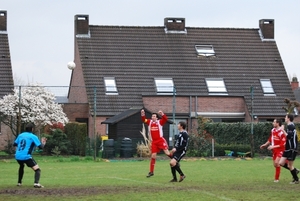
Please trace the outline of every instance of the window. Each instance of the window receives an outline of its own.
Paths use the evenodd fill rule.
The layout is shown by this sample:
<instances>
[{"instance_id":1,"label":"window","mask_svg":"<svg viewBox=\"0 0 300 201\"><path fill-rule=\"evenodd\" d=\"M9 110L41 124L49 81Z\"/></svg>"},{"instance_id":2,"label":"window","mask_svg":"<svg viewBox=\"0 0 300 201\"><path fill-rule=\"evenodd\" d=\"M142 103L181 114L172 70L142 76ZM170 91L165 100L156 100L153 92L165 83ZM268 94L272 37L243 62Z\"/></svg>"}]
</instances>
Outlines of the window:
<instances>
[{"instance_id":1,"label":"window","mask_svg":"<svg viewBox=\"0 0 300 201\"><path fill-rule=\"evenodd\" d=\"M173 94L174 86L172 78L155 78L155 81L157 93L164 93Z\"/></svg>"},{"instance_id":2,"label":"window","mask_svg":"<svg viewBox=\"0 0 300 201\"><path fill-rule=\"evenodd\" d=\"M106 94L118 94L117 88L116 85L115 78L107 77L105 79L104 77L105 88L106 90Z\"/></svg>"},{"instance_id":3,"label":"window","mask_svg":"<svg viewBox=\"0 0 300 201\"><path fill-rule=\"evenodd\" d=\"M271 79L262 79L260 80L263 91L265 95L275 95L272 85L272 84L270 80Z\"/></svg>"},{"instance_id":4,"label":"window","mask_svg":"<svg viewBox=\"0 0 300 201\"><path fill-rule=\"evenodd\" d=\"M198 56L204 56L206 57L215 56L215 52L213 46L211 45L195 45L195 48Z\"/></svg>"},{"instance_id":5,"label":"window","mask_svg":"<svg viewBox=\"0 0 300 201\"><path fill-rule=\"evenodd\" d=\"M227 93L227 90L223 79L221 78L208 78L207 77L206 82L208 88L208 92L211 93L220 93L224 94Z\"/></svg>"}]
</instances>

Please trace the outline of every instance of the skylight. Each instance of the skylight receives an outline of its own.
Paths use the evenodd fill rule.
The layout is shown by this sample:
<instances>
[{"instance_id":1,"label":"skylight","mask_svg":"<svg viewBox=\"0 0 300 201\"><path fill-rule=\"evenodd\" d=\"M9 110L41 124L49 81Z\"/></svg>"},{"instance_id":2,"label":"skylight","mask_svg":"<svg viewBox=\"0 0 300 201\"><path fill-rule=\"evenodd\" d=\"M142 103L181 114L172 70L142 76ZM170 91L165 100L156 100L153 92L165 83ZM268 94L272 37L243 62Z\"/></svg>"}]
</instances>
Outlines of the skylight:
<instances>
[{"instance_id":1,"label":"skylight","mask_svg":"<svg viewBox=\"0 0 300 201\"><path fill-rule=\"evenodd\" d=\"M211 93L215 93L213 94L219 93L226 94L227 92L227 91L223 78L206 78L206 83L208 88L208 92Z\"/></svg>"},{"instance_id":2,"label":"skylight","mask_svg":"<svg viewBox=\"0 0 300 201\"><path fill-rule=\"evenodd\" d=\"M113 77L105 77L104 80L106 92L106 94L116 94L118 93L116 85L115 78Z\"/></svg>"},{"instance_id":3,"label":"skylight","mask_svg":"<svg viewBox=\"0 0 300 201\"><path fill-rule=\"evenodd\" d=\"M213 46L211 45L195 45L195 48L198 56L203 56L208 57L215 56L215 52Z\"/></svg>"},{"instance_id":4,"label":"skylight","mask_svg":"<svg viewBox=\"0 0 300 201\"><path fill-rule=\"evenodd\" d=\"M155 81L157 93L169 93L167 94L172 93L173 95L174 86L172 78L155 78Z\"/></svg>"},{"instance_id":5,"label":"skylight","mask_svg":"<svg viewBox=\"0 0 300 201\"><path fill-rule=\"evenodd\" d=\"M266 95L275 95L273 87L270 79L260 79L261 85L265 96Z\"/></svg>"}]
</instances>

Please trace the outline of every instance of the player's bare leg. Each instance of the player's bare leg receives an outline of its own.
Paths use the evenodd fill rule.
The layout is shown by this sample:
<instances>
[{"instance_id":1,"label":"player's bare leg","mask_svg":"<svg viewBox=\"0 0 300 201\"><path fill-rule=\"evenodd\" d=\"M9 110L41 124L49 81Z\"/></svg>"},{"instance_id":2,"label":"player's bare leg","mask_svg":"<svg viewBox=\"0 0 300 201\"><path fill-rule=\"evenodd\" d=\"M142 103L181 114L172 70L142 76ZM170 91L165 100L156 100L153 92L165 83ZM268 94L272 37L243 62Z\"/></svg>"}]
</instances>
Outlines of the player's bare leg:
<instances>
[{"instance_id":1,"label":"player's bare leg","mask_svg":"<svg viewBox=\"0 0 300 201\"><path fill-rule=\"evenodd\" d=\"M166 149L164 150L163 150L166 155L170 158L172 159L172 152L167 149Z\"/></svg>"}]
</instances>

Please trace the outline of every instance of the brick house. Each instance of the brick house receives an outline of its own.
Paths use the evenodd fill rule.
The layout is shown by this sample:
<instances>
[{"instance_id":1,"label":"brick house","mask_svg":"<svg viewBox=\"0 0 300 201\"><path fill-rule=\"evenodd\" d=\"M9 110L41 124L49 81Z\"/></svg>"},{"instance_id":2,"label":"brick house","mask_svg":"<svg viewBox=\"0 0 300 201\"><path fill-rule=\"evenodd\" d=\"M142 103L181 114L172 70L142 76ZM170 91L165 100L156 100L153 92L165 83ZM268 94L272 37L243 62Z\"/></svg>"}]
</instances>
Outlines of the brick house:
<instances>
[{"instance_id":1,"label":"brick house","mask_svg":"<svg viewBox=\"0 0 300 201\"><path fill-rule=\"evenodd\" d=\"M163 26L111 26L89 25L89 15L76 15L74 21L75 25L74 42L75 51L74 60L76 67L72 72L68 97L70 102L63 107L70 120L88 123L90 137L94 132L102 135L108 134L109 138L117 139L126 135L139 136L142 125L133 120L126 122L127 126L117 129L119 124L135 116L140 122L139 111L143 108L150 112L156 112L160 109L166 113L169 119L175 122L182 120L188 121L188 130L197 128L197 116L209 117L218 122L250 122L253 116L256 121L269 121L275 118L283 118L285 113L282 107L284 98L295 99L274 36L274 29L275 21L271 19L259 19L259 28L213 28L187 27L185 18L165 18ZM164 134L167 139L172 140L174 135L174 127L171 122ZM129 132L127 127L131 127Z\"/></svg>"},{"instance_id":2,"label":"brick house","mask_svg":"<svg viewBox=\"0 0 300 201\"><path fill-rule=\"evenodd\" d=\"M300 104L300 91L299 82L297 77L293 77L291 82L291 86L294 94L295 96L296 102L297 100ZM295 119L295 121L300 122L299 111L300 111L300 107L298 107L296 111L294 111L297 116Z\"/></svg>"},{"instance_id":3,"label":"brick house","mask_svg":"<svg viewBox=\"0 0 300 201\"><path fill-rule=\"evenodd\" d=\"M13 81L12 68L10 56L9 43L7 29L7 11L0 10L0 98L12 92L14 85ZM0 150L3 150L7 144L9 140L14 140L11 133L10 129L6 126L4 124L0 123Z\"/></svg>"}]
</instances>

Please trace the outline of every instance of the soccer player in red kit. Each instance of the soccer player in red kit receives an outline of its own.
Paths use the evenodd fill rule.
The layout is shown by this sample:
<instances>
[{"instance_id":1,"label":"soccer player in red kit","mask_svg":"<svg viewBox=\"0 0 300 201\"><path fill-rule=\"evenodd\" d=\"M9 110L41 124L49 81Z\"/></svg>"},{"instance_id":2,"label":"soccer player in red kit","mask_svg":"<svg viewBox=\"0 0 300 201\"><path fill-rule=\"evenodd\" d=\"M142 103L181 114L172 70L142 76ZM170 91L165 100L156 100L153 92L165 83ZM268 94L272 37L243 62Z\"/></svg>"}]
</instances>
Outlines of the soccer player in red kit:
<instances>
[{"instance_id":1,"label":"soccer player in red kit","mask_svg":"<svg viewBox=\"0 0 300 201\"><path fill-rule=\"evenodd\" d=\"M286 137L281 129L282 123L280 120L276 119L274 119L273 124L273 128L271 131L270 137L269 138L267 142L260 146L261 150L262 149L268 146L267 150L272 150L273 152L273 164L275 168L275 178L274 182L278 182L279 181L280 173L281 168L279 162L284 150L285 150Z\"/></svg>"},{"instance_id":2,"label":"soccer player in red kit","mask_svg":"<svg viewBox=\"0 0 300 201\"><path fill-rule=\"evenodd\" d=\"M163 149L164 153L170 157L170 153L168 149L168 145L166 141L163 136L163 125L167 122L168 118L167 117L161 110L157 113L152 113L152 117L151 119L147 119L145 115L145 111L141 109L141 117L143 122L149 126L149 135L151 142L151 154L150 167L150 171L147 176L148 178L154 175L154 170L157 153ZM161 119L158 119L158 113L161 117Z\"/></svg>"}]
</instances>

